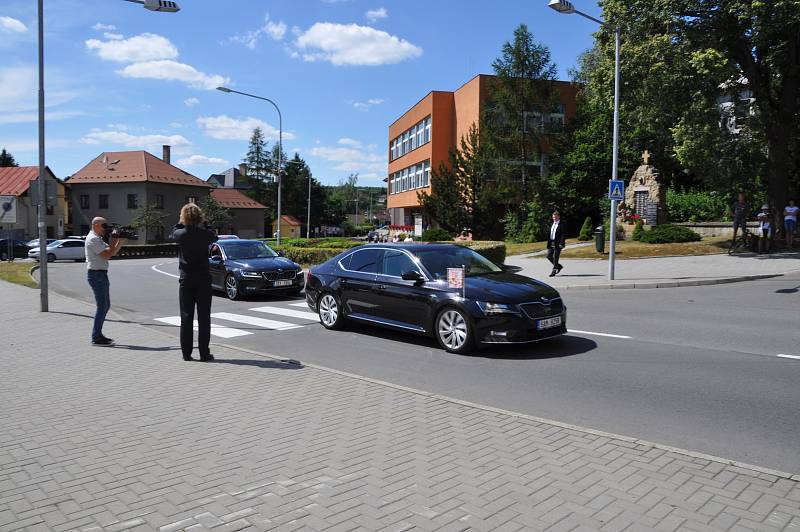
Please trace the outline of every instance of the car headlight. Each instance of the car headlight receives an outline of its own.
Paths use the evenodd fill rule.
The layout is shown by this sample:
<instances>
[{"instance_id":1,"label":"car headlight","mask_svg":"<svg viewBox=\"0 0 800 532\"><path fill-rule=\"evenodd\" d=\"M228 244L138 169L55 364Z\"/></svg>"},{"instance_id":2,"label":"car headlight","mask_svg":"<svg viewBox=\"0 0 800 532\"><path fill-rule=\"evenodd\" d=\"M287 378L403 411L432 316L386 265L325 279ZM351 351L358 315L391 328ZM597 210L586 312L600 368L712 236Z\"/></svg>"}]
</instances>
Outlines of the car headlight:
<instances>
[{"instance_id":1,"label":"car headlight","mask_svg":"<svg viewBox=\"0 0 800 532\"><path fill-rule=\"evenodd\" d=\"M243 270L239 273L241 273L242 277L249 278L260 278L262 277L261 273L253 271L247 271Z\"/></svg>"},{"instance_id":2,"label":"car headlight","mask_svg":"<svg viewBox=\"0 0 800 532\"><path fill-rule=\"evenodd\" d=\"M520 312L515 305L511 305L499 303L483 302L478 301L477 304L481 310L485 315L510 314L517 314Z\"/></svg>"}]
</instances>

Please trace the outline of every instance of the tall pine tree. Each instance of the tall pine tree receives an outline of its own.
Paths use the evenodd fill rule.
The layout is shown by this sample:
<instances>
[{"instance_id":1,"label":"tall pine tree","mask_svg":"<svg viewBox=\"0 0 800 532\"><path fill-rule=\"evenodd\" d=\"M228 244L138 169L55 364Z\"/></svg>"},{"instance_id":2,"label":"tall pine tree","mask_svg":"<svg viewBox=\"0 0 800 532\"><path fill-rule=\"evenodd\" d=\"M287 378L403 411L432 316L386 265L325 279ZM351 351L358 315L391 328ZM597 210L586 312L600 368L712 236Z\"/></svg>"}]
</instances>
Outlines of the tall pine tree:
<instances>
[{"instance_id":1,"label":"tall pine tree","mask_svg":"<svg viewBox=\"0 0 800 532\"><path fill-rule=\"evenodd\" d=\"M18 164L11 153L7 152L5 148L2 148L2 151L0 151L0 167L17 167Z\"/></svg>"}]
</instances>

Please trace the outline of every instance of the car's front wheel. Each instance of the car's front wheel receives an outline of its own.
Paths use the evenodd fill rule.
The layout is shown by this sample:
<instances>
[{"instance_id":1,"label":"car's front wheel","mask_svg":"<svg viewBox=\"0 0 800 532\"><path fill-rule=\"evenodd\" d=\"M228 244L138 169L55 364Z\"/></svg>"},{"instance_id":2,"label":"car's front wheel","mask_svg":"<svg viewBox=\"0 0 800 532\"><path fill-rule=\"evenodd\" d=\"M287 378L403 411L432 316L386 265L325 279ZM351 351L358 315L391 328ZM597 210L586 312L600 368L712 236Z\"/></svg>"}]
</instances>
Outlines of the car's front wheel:
<instances>
[{"instance_id":1,"label":"car's front wheel","mask_svg":"<svg viewBox=\"0 0 800 532\"><path fill-rule=\"evenodd\" d=\"M0 261L4 262L8 260L8 253L5 251L0 251Z\"/></svg>"},{"instance_id":2,"label":"car's front wheel","mask_svg":"<svg viewBox=\"0 0 800 532\"><path fill-rule=\"evenodd\" d=\"M318 303L318 312L321 324L327 329L335 330L343 328L344 319L338 299L331 293L322 294Z\"/></svg>"},{"instance_id":3,"label":"car's front wheel","mask_svg":"<svg viewBox=\"0 0 800 532\"><path fill-rule=\"evenodd\" d=\"M441 347L451 353L462 354L466 354L472 351L473 347L472 329L469 319L463 311L453 307L449 307L444 309L438 314L435 325L436 338Z\"/></svg>"},{"instance_id":4,"label":"car's front wheel","mask_svg":"<svg viewBox=\"0 0 800 532\"><path fill-rule=\"evenodd\" d=\"M240 299L240 292L238 282L235 277L231 274L226 276L225 283L225 292L227 297L231 300L236 300Z\"/></svg>"},{"instance_id":5,"label":"car's front wheel","mask_svg":"<svg viewBox=\"0 0 800 532\"><path fill-rule=\"evenodd\" d=\"M47 262L55 262L56 260L56 255L52 253L48 253L47 256Z\"/></svg>"}]
</instances>

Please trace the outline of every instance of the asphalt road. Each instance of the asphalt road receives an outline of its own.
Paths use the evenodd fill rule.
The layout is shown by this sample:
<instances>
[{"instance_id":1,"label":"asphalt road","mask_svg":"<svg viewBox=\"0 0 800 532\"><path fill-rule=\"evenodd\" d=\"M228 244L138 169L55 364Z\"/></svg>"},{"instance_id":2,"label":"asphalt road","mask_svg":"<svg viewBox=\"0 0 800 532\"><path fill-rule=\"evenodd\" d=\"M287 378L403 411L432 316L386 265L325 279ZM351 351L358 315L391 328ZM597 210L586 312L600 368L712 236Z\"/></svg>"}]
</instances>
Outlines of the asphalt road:
<instances>
[{"instance_id":1,"label":"asphalt road","mask_svg":"<svg viewBox=\"0 0 800 532\"><path fill-rule=\"evenodd\" d=\"M435 341L356 324L341 332L326 331L316 322L301 298L268 297L234 303L218 294L211 311L220 315L211 322L225 326L212 341L321 365L461 399L698 451L800 474L800 276L724 285L650 290L594 290L565 292L570 334L559 339L521 348L489 348L472 357L452 355L439 349ZM177 328L166 323L178 316L176 265L172 259L117 260L111 264L112 310L118 318L138 322L177 336ZM50 288L65 295L91 301L83 264L50 264ZM113 338L113 321L104 331ZM278 323L265 330L265 320Z\"/></svg>"}]
</instances>

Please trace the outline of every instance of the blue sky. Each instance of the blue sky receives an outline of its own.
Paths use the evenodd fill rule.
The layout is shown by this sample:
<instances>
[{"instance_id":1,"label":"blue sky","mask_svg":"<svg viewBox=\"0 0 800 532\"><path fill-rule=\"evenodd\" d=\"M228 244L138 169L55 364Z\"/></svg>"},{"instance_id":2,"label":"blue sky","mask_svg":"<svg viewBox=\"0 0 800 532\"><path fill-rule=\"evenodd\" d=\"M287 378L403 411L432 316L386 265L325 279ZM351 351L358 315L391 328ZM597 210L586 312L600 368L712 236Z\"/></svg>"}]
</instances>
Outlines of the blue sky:
<instances>
[{"instance_id":1,"label":"blue sky","mask_svg":"<svg viewBox=\"0 0 800 532\"><path fill-rule=\"evenodd\" d=\"M333 185L353 171L360 173L359 185L379 185L386 173L387 126L431 90L453 90L478 73L491 73L491 63L519 23L526 23L538 41L548 45L563 80L581 52L591 46L594 24L580 17L561 15L547 8L547 0L465 1L295 0L182 0L180 13L156 13L122 0L45 0L45 49L47 113L47 163L59 177L66 178L103 151L145 149L160 156L162 143L172 144L172 162L201 178L241 162L252 127L262 126L271 142L277 139L278 116L268 103L213 90L219 84L274 99L283 112L284 148L290 156L297 150L308 162L316 179ZM36 3L29 0L3 0L0 12L0 141L22 165L37 165L36 92ZM594 16L601 15L595 0L575 1L576 7Z\"/></svg>"}]
</instances>

